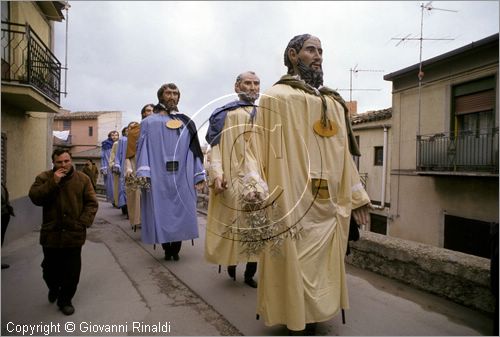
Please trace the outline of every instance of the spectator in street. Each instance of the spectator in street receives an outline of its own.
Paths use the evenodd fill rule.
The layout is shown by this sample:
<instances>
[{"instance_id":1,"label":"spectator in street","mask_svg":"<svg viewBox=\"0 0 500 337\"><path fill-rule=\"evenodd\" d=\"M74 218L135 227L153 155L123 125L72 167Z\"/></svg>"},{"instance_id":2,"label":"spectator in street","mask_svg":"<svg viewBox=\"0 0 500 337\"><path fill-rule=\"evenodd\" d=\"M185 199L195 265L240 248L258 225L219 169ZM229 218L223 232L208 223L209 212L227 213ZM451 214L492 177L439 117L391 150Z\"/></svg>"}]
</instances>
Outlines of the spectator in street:
<instances>
[{"instance_id":1,"label":"spectator in street","mask_svg":"<svg viewBox=\"0 0 500 337\"><path fill-rule=\"evenodd\" d=\"M7 189L3 182L1 184L1 245L3 246L4 241L7 228L10 221L10 216L15 216L13 208L10 203L9 198L9 194ZM7 264L1 263L1 269L5 269L11 267Z\"/></svg>"},{"instance_id":2,"label":"spectator in street","mask_svg":"<svg viewBox=\"0 0 500 337\"><path fill-rule=\"evenodd\" d=\"M86 229L91 226L98 209L98 203L95 192L89 177L83 173L74 169L71 156L67 149L55 149L52 155L53 169L43 172L37 176L29 192L29 197L35 205L43 207L43 220L40 233L40 243L43 249L44 258L42 263L43 277L49 289L48 298L49 302L54 303L57 299L57 305L65 315L72 315L75 310L71 300L76 292L81 270L81 251L86 239Z\"/></svg>"},{"instance_id":3,"label":"spectator in street","mask_svg":"<svg viewBox=\"0 0 500 337\"><path fill-rule=\"evenodd\" d=\"M210 189L207 220L205 247L205 258L211 263L228 266L227 270L230 277L236 280L236 264L246 261L246 268L244 274L244 282L251 287L256 288L258 283L253 279L257 269L257 256L247 251L241 243L241 230L249 226L246 222L245 213L240 201L253 185L260 190L253 192L252 197L257 197L255 192L263 194L259 197L264 200L267 186L262 179L262 171L256 159L255 137L252 137L253 122L256 114L255 101L259 98L260 80L254 72L248 71L237 76L234 87L239 99L229 103L215 110L209 120L209 126L206 139L211 147L209 170L209 185Z\"/></svg>"},{"instance_id":4,"label":"spectator in street","mask_svg":"<svg viewBox=\"0 0 500 337\"><path fill-rule=\"evenodd\" d=\"M113 186L113 180L112 167L110 163L110 158L111 152L114 142L118 140L119 136L118 131L112 131L108 133L108 138L102 142L101 153L101 173L103 177L105 189L106 189L106 200L114 205Z\"/></svg>"},{"instance_id":5,"label":"spectator in street","mask_svg":"<svg viewBox=\"0 0 500 337\"><path fill-rule=\"evenodd\" d=\"M289 72L261 96L256 124L263 132L259 134L260 152L263 158L264 175L270 191L281 188L281 192L274 202L276 211L276 222L272 224L280 234L269 238L268 245L260 256L259 281L257 305L257 314L263 317L266 325L285 324L292 334L314 334L315 323L329 320L348 305L344 258L346 251L351 209L358 224L368 226L370 200L362 185L351 154L360 155L352 135L346 104L336 91L323 86L323 50L319 38L307 34L295 36L289 43L284 52L284 62Z\"/></svg>"},{"instance_id":6,"label":"spectator in street","mask_svg":"<svg viewBox=\"0 0 500 337\"><path fill-rule=\"evenodd\" d=\"M91 180L91 181L95 191L96 190L96 186L99 173L99 172L95 164L92 159L88 159L85 164L82 170L82 172L86 174Z\"/></svg>"},{"instance_id":7,"label":"spectator in street","mask_svg":"<svg viewBox=\"0 0 500 337\"><path fill-rule=\"evenodd\" d=\"M186 115L179 113L177 107L180 96L180 92L176 84L170 83L161 86L157 93L159 102L155 107L155 113L141 121L140 136L137 147L137 176L150 181L150 188L144 188L141 197L141 231L142 241L147 244L154 244L161 243L164 250L166 260L179 260L179 254L183 240L190 240L198 237L198 230L196 210L197 196L196 191L202 189L205 183L205 172L203 166L203 157L194 122Z\"/></svg>"},{"instance_id":8,"label":"spectator in street","mask_svg":"<svg viewBox=\"0 0 500 337\"><path fill-rule=\"evenodd\" d=\"M127 145L125 167L126 193L127 197L127 205L129 217L129 221L134 231L141 226L141 216L140 199L141 191L136 184L136 155L137 143L140 133L140 123L132 122L128 126ZM146 104L141 110L141 120L152 114L154 109L154 104Z\"/></svg>"},{"instance_id":9,"label":"spectator in street","mask_svg":"<svg viewBox=\"0 0 500 337\"><path fill-rule=\"evenodd\" d=\"M124 127L122 130L122 137L118 140L118 144L116 149L116 153L114 158L113 165L114 172L117 177L117 181L118 187L117 189L118 193L117 203L117 207L121 209L123 215L126 215L128 218L128 211L126 195L125 180L125 164L128 138L127 137L128 127Z\"/></svg>"}]
</instances>

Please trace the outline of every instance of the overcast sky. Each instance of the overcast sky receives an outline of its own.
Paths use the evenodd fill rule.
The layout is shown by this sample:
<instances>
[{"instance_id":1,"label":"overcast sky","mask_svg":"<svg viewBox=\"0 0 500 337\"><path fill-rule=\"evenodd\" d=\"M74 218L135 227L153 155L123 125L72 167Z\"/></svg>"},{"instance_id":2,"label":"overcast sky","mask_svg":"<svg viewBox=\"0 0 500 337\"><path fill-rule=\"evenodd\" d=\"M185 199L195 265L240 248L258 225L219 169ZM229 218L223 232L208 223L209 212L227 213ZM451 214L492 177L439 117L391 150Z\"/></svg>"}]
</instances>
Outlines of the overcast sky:
<instances>
[{"instance_id":1,"label":"overcast sky","mask_svg":"<svg viewBox=\"0 0 500 337\"><path fill-rule=\"evenodd\" d=\"M358 101L358 113L391 107L391 82L383 81L383 76L419 62L419 40L408 40L398 44L398 37L420 38L421 1L366 1L222 2L70 1L68 20L68 52L67 97L61 100L62 107L73 112L116 110L123 111L123 125L140 118L140 110L145 103L157 103L156 91L163 83L175 82L181 90L179 109L193 118L200 130L200 141L204 142L206 122L214 109L235 98L233 89L235 78L240 72L254 70L261 79L261 92L273 85L286 71L283 61L283 52L289 40L295 35L309 33L320 38L324 52L323 57L324 84L339 91L347 101L350 97L350 78L352 73L352 99ZM435 1L430 4L435 9L423 11L423 38L449 39L453 40L423 40L422 60L426 60L499 32L499 1ZM64 66L66 22L56 23L56 55Z\"/></svg>"}]
</instances>

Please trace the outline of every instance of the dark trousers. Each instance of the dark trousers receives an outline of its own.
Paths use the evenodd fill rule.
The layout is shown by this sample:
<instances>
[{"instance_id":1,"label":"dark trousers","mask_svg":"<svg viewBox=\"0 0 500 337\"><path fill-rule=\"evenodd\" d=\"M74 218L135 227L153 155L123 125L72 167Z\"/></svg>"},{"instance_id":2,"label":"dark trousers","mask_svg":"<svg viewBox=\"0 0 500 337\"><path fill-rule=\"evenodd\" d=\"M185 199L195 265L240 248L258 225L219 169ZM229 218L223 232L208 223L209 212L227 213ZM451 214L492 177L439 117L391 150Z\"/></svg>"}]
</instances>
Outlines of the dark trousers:
<instances>
[{"instance_id":1,"label":"dark trousers","mask_svg":"<svg viewBox=\"0 0 500 337\"><path fill-rule=\"evenodd\" d=\"M43 247L44 259L42 263L43 277L50 291L58 294L58 304L60 307L71 304L71 301L76 292L81 270L81 247L61 248L53 248Z\"/></svg>"},{"instance_id":2,"label":"dark trousers","mask_svg":"<svg viewBox=\"0 0 500 337\"><path fill-rule=\"evenodd\" d=\"M248 262L246 265L246 270L245 268L244 276L245 280L250 279L252 279L255 274L257 270L257 262ZM228 266L228 269L232 267L232 268L234 268L233 274L237 265L231 265L233 266Z\"/></svg>"},{"instance_id":3,"label":"dark trousers","mask_svg":"<svg viewBox=\"0 0 500 337\"><path fill-rule=\"evenodd\" d=\"M180 251L182 243L182 241L178 241L176 242L162 243L162 247L164 250L166 255L172 256L178 254Z\"/></svg>"},{"instance_id":4,"label":"dark trousers","mask_svg":"<svg viewBox=\"0 0 500 337\"><path fill-rule=\"evenodd\" d=\"M7 231L8 224L10 220L10 214L6 213L8 214L2 214L1 219L1 245L3 246L4 241L5 237L6 229Z\"/></svg>"},{"instance_id":5,"label":"dark trousers","mask_svg":"<svg viewBox=\"0 0 500 337\"><path fill-rule=\"evenodd\" d=\"M252 279L255 274L257 270L257 262L248 262L246 265L246 267L244 275L245 279Z\"/></svg>"}]
</instances>

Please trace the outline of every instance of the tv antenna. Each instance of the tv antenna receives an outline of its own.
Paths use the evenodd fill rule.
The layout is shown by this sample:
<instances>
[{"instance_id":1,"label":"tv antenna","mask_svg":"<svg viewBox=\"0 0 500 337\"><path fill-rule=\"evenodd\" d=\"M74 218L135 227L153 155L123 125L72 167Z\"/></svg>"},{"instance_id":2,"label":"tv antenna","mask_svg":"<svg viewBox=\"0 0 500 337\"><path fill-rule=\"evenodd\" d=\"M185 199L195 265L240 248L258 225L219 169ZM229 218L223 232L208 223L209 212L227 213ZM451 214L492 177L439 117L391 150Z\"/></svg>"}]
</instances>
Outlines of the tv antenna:
<instances>
[{"instance_id":1,"label":"tv antenna","mask_svg":"<svg viewBox=\"0 0 500 337\"><path fill-rule=\"evenodd\" d=\"M439 8L432 6L432 1L429 2L424 5L422 2L420 6L421 10L420 31L420 37L416 38L412 38L410 33L403 38L392 38L392 40L401 40L395 45L397 46L401 44L402 42L410 40L419 40L419 55L418 90L419 95L418 102L418 124L417 135L420 135L420 125L421 103L421 90L422 82L424 75L422 68L422 60L423 40L455 40L451 38L424 38L423 36L424 10L430 11L435 10L445 11L450 12L457 12L459 11L449 9Z\"/></svg>"},{"instance_id":2,"label":"tv antenna","mask_svg":"<svg viewBox=\"0 0 500 337\"><path fill-rule=\"evenodd\" d=\"M359 72L384 72L384 70L366 69L358 69L358 65L354 66L354 68L349 68L350 76L349 89L338 89L336 90L342 91L349 90L350 94L349 101L352 102L352 91L380 91L381 89L370 88L368 89L353 89L352 85L352 81L353 73L356 74Z\"/></svg>"}]
</instances>

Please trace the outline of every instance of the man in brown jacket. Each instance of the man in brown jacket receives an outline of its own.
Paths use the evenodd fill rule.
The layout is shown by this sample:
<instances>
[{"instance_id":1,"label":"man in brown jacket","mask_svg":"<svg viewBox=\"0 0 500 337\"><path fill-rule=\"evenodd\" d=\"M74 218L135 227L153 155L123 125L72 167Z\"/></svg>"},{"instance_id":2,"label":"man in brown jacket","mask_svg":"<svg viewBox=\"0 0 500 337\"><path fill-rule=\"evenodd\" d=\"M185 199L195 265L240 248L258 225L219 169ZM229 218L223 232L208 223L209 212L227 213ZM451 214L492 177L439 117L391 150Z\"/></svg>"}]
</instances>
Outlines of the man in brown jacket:
<instances>
[{"instance_id":1,"label":"man in brown jacket","mask_svg":"<svg viewBox=\"0 0 500 337\"><path fill-rule=\"evenodd\" d=\"M30 189L29 196L34 204L43 207L43 221L40 234L40 243L43 247L44 259L42 263L43 277L49 289L48 298L51 303L57 301L58 306L65 315L72 315L75 310L71 301L76 291L81 269L81 250L86 238L86 228L91 226L98 208L98 203L95 192L89 177L83 173L75 170L72 164L71 154L65 149L55 149L52 155L53 169L39 174Z\"/></svg>"}]
</instances>

